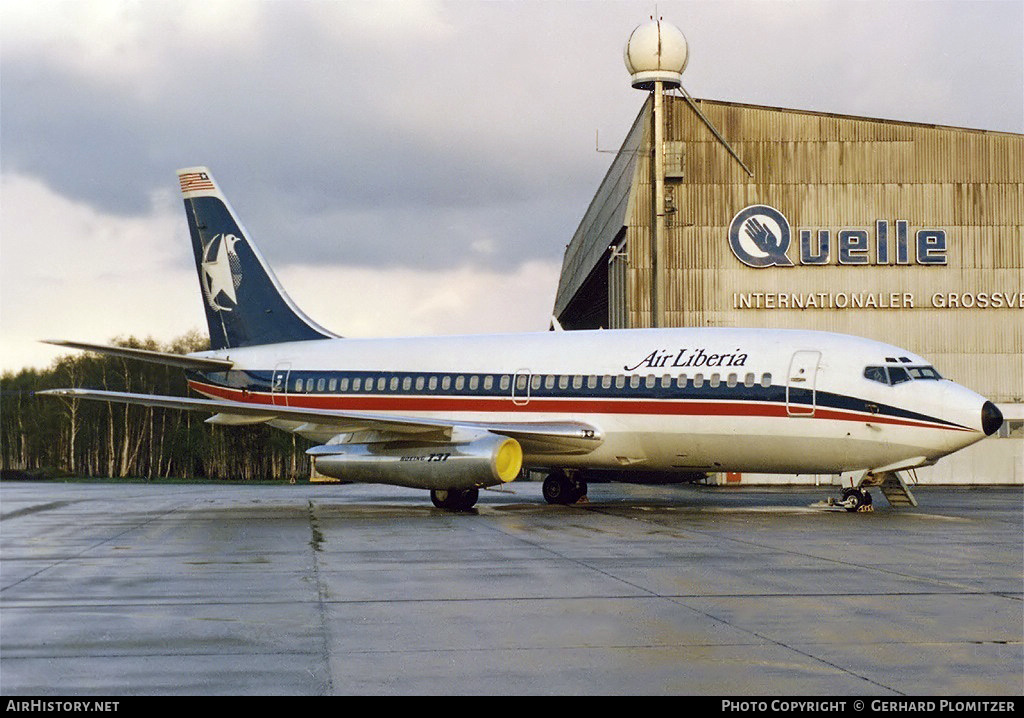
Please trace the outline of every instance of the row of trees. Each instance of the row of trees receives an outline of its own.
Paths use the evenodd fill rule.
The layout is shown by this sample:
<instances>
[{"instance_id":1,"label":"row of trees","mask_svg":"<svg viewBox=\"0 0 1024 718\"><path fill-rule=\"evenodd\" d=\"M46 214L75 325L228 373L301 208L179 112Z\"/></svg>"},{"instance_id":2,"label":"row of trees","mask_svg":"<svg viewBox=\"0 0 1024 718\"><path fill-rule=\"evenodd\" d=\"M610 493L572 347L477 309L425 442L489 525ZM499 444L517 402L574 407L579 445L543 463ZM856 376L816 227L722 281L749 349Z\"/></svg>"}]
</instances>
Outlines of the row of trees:
<instances>
[{"instance_id":1,"label":"row of trees","mask_svg":"<svg viewBox=\"0 0 1024 718\"><path fill-rule=\"evenodd\" d=\"M189 394L183 372L172 367L80 352L58 358L47 370L26 369L0 377L0 458L5 474L44 470L85 477L195 478L249 480L305 479L310 475L310 463L304 452L309 442L266 426L228 427L204 424L207 414L40 395L35 392L53 388L82 387L139 393L184 396ZM114 344L159 351L183 353L202 350L208 345L206 339L193 332L162 346L154 340L116 339Z\"/></svg>"}]
</instances>

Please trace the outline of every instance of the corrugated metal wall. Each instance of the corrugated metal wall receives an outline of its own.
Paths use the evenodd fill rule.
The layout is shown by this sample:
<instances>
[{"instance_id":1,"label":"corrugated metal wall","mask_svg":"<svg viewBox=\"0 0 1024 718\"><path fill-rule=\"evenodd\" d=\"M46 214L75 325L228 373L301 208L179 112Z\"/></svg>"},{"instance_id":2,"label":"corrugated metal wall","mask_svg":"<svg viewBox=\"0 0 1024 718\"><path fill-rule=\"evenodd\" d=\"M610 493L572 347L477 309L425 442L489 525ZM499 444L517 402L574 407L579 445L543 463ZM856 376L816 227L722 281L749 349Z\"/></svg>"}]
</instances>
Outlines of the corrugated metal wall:
<instances>
[{"instance_id":1,"label":"corrugated metal wall","mask_svg":"<svg viewBox=\"0 0 1024 718\"><path fill-rule=\"evenodd\" d=\"M645 106L631 128L589 206L565 252L554 308L555 316L562 317L567 313L577 313L585 310L579 307L575 311L569 308L597 263L602 262L609 246L618 239L626 222L625 217L633 200L633 188L635 184L635 169L645 141L645 129L651 123L645 120L647 110ZM649 153L650 140L646 140Z\"/></svg>"},{"instance_id":2,"label":"corrugated metal wall","mask_svg":"<svg viewBox=\"0 0 1024 718\"><path fill-rule=\"evenodd\" d=\"M1019 308L937 307L933 298L999 292L1020 297L1024 286L1024 136L700 100L701 109L755 174L750 178L681 98L667 97L668 252L668 324L678 326L751 326L809 328L846 332L892 342L933 359L942 373L1002 403L1024 403L1024 312ZM628 306L609 309L635 327L650 326L651 139L648 131L634 170L632 194L625 217L629 276L618 290ZM728 245L728 226L737 212L753 204L767 204L783 213L794 230L789 255L797 266L751 268L734 257ZM912 261L907 265L840 266L834 262L836 235L840 229L863 229L873 239L877 220L887 220L890 242L894 241L896 220L908 222ZM893 292L912 295L913 308L739 308L738 297L756 294L887 295ZM834 255L827 266L801 266L798 259L798 230L831 230ZM943 229L948 237L945 266L922 266L913 262L913 237L917 229Z\"/></svg>"}]
</instances>

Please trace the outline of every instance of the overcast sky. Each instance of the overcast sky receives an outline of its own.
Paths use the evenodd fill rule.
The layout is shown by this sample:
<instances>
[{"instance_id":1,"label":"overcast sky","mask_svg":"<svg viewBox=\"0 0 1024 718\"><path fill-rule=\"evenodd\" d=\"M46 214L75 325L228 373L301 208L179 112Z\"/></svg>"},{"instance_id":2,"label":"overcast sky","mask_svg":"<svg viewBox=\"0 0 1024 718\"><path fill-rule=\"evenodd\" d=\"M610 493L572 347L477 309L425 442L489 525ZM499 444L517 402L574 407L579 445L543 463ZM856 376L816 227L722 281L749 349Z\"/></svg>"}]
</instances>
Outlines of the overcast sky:
<instances>
[{"instance_id":1,"label":"overcast sky","mask_svg":"<svg viewBox=\"0 0 1024 718\"><path fill-rule=\"evenodd\" d=\"M617 149L645 97L630 87L621 52L629 33L655 10L648 1L364 2L322 0L74 0L3 0L0 20L0 370L45 365L61 352L35 340L61 338L103 342L127 334L167 340L206 325L174 170L207 164L295 301L316 321L345 336L375 336L547 329L563 252L613 156L594 149ZM696 97L1024 133L1024 1L734 1L659 2L658 14L683 29L691 51L683 85Z\"/></svg>"}]
</instances>

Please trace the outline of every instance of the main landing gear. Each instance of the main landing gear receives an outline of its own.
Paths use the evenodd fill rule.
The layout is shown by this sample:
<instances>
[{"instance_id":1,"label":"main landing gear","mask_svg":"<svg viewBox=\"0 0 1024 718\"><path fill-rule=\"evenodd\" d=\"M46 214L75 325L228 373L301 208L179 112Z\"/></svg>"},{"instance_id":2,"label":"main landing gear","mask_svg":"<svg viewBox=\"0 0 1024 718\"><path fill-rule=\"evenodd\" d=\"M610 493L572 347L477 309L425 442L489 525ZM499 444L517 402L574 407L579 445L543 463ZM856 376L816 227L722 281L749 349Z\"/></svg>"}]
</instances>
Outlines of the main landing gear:
<instances>
[{"instance_id":1,"label":"main landing gear","mask_svg":"<svg viewBox=\"0 0 1024 718\"><path fill-rule=\"evenodd\" d=\"M587 485L584 480L576 478L562 470L557 469L551 471L543 482L543 494L546 501L551 504L569 505L576 503L587 495Z\"/></svg>"},{"instance_id":2,"label":"main landing gear","mask_svg":"<svg viewBox=\"0 0 1024 718\"><path fill-rule=\"evenodd\" d=\"M437 489L431 490L431 500L435 507L444 509L465 511L471 509L477 501L479 496L479 491L476 487L464 490L456 489L448 489L450 490Z\"/></svg>"}]
</instances>

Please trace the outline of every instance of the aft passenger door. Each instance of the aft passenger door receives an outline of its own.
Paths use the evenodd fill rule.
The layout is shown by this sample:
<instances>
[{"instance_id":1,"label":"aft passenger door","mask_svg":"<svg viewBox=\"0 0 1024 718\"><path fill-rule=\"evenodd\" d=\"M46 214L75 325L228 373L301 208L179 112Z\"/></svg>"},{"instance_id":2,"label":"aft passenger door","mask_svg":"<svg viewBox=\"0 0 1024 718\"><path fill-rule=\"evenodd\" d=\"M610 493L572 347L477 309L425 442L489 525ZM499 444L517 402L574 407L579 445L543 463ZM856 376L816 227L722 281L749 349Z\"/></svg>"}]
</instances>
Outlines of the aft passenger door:
<instances>
[{"instance_id":1,"label":"aft passenger door","mask_svg":"<svg viewBox=\"0 0 1024 718\"><path fill-rule=\"evenodd\" d=\"M814 415L816 407L816 381L821 352L809 350L801 350L794 352L792 357L787 378L786 391L786 407L788 415L809 417Z\"/></svg>"},{"instance_id":2,"label":"aft passenger door","mask_svg":"<svg viewBox=\"0 0 1024 718\"><path fill-rule=\"evenodd\" d=\"M272 376L271 387L271 396L272 404L284 406L288 406L287 395L287 388L291 365L290 363L281 363L276 366Z\"/></svg>"},{"instance_id":3,"label":"aft passenger door","mask_svg":"<svg viewBox=\"0 0 1024 718\"><path fill-rule=\"evenodd\" d=\"M523 406L529 403L532 374L531 369L518 369L513 376L511 390L511 397L514 405L519 406Z\"/></svg>"}]
</instances>

